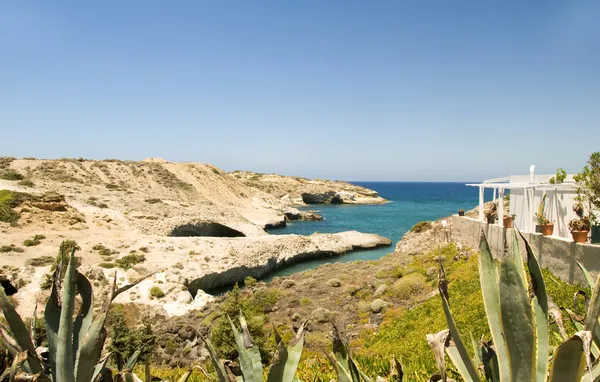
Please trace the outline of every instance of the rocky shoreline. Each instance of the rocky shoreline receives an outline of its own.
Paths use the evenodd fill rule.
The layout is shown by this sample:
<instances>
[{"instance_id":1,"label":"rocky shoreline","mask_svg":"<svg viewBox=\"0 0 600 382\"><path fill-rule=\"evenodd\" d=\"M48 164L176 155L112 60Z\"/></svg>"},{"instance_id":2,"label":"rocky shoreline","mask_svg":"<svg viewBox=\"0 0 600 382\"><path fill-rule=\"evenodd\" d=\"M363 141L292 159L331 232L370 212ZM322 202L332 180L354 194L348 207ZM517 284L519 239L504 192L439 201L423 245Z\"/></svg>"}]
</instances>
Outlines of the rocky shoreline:
<instances>
[{"instance_id":1,"label":"rocky shoreline","mask_svg":"<svg viewBox=\"0 0 600 382\"><path fill-rule=\"evenodd\" d=\"M36 301L44 301L48 291L40 289L39 284L46 277L61 242L66 239L75 240L80 247L81 268L95 281L96 291L101 294L109 278L117 271L119 285L153 274L139 286L123 294L118 302L132 302L165 309L170 314L181 314L204 305L211 298L201 291L242 281L248 276L259 278L274 270L296 262L330 256L340 256L352 250L390 246L390 239L352 231L334 234L294 235L269 235L266 230L285 226L288 221L323 220L318 213L293 208L303 204L301 194L339 196L347 203L386 202L374 191L342 182L299 180L291 177L271 176L271 193L264 191L213 166L196 163L174 163L155 158L139 162L124 161L51 160L1 158L0 172L16 173L21 179L0 179L0 190L10 203L9 209L16 218L13 222L0 221L0 246L3 251L3 265L0 276L3 285L15 287L14 297L22 313L29 315ZM290 181L294 186L294 193L282 198L274 190L278 187L288 192ZM165 293L161 298L149 294L153 286ZM42 238L32 247L22 244L38 236Z\"/></svg>"}]
</instances>

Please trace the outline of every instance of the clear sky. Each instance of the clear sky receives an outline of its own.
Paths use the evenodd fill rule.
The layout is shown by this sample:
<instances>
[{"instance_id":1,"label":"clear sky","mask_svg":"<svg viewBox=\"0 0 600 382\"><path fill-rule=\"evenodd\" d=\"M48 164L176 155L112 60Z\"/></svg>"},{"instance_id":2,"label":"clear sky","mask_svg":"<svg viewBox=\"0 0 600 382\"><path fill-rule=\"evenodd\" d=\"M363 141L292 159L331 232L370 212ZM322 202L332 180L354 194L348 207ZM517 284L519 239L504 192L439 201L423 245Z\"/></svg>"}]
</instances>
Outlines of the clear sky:
<instances>
[{"instance_id":1,"label":"clear sky","mask_svg":"<svg viewBox=\"0 0 600 382\"><path fill-rule=\"evenodd\" d=\"M243 169L303 176L355 180L474 180L527 172L530 164L536 164L539 173L551 173L558 167L578 172L591 152L600 150L600 1L376 1L334 0L88 1L6 1L0 2L0 155L45 158L72 157L133 159L158 156L173 161L209 162L226 170Z\"/></svg>"}]
</instances>

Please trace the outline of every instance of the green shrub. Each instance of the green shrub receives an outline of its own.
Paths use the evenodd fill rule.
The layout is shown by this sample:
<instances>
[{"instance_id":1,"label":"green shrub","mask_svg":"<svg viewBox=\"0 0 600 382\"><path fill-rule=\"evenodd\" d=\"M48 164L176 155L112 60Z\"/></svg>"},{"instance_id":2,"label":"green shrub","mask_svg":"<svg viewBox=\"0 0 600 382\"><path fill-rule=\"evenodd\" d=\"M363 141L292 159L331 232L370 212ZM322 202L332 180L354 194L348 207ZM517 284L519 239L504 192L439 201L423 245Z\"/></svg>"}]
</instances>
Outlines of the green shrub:
<instances>
[{"instance_id":1,"label":"green shrub","mask_svg":"<svg viewBox=\"0 0 600 382\"><path fill-rule=\"evenodd\" d=\"M396 297L402 300L406 300L422 291L427 283L426 277L418 273L412 273L400 279L393 283L390 289L390 293Z\"/></svg>"},{"instance_id":2,"label":"green shrub","mask_svg":"<svg viewBox=\"0 0 600 382\"><path fill-rule=\"evenodd\" d=\"M159 287L155 286L154 286L150 289L149 294L152 297L158 298L161 298L165 296L165 294Z\"/></svg>"},{"instance_id":3,"label":"green shrub","mask_svg":"<svg viewBox=\"0 0 600 382\"><path fill-rule=\"evenodd\" d=\"M299 300L299 302L300 306L304 306L308 305L312 303L312 299L305 297L304 297Z\"/></svg>"},{"instance_id":4,"label":"green shrub","mask_svg":"<svg viewBox=\"0 0 600 382\"><path fill-rule=\"evenodd\" d=\"M257 284L257 280L254 278L250 276L249 276L244 279L244 284L246 287L250 287L250 288L256 285Z\"/></svg>"},{"instance_id":5,"label":"green shrub","mask_svg":"<svg viewBox=\"0 0 600 382\"><path fill-rule=\"evenodd\" d=\"M21 253L25 251L21 248L17 247L13 244L11 245L4 245L0 247L0 253L5 253L12 252Z\"/></svg>"},{"instance_id":6,"label":"green shrub","mask_svg":"<svg viewBox=\"0 0 600 382\"><path fill-rule=\"evenodd\" d=\"M111 269L116 267L116 264L111 262L101 262L103 263L99 263L98 266L107 269Z\"/></svg>"},{"instance_id":7,"label":"green shrub","mask_svg":"<svg viewBox=\"0 0 600 382\"><path fill-rule=\"evenodd\" d=\"M1 173L0 174L0 179L15 181L18 180L23 180L24 176L16 171L11 169L6 169Z\"/></svg>"},{"instance_id":8,"label":"green shrub","mask_svg":"<svg viewBox=\"0 0 600 382\"><path fill-rule=\"evenodd\" d=\"M46 238L44 235L39 235L35 234L31 239L26 239L23 243L23 245L28 247L40 245L39 244L42 242L40 241Z\"/></svg>"},{"instance_id":9,"label":"green shrub","mask_svg":"<svg viewBox=\"0 0 600 382\"><path fill-rule=\"evenodd\" d=\"M98 251L99 254L104 257L105 256L110 256L116 254L120 253L119 252L115 250L112 250L108 248L101 244L97 244L92 247L92 249Z\"/></svg>"},{"instance_id":10,"label":"green shrub","mask_svg":"<svg viewBox=\"0 0 600 382\"><path fill-rule=\"evenodd\" d=\"M154 353L154 349L156 345L156 337L153 332L151 325L145 322L141 328L135 328L128 325L123 305L115 305L110 311L109 318L110 322L109 324L111 342L108 351L120 353L124 359L128 359L136 350L141 349L140 360L145 360Z\"/></svg>"},{"instance_id":11,"label":"green shrub","mask_svg":"<svg viewBox=\"0 0 600 382\"><path fill-rule=\"evenodd\" d=\"M135 253L131 253L115 261L117 266L124 269L129 269L133 267L133 266L142 262L146 260L144 255L139 255Z\"/></svg>"},{"instance_id":12,"label":"green shrub","mask_svg":"<svg viewBox=\"0 0 600 382\"><path fill-rule=\"evenodd\" d=\"M21 199L20 194L12 191L6 190L0 190L0 221L8 223L13 223L18 220L20 216L17 212L13 211L13 208L17 206L21 203Z\"/></svg>"},{"instance_id":13,"label":"green shrub","mask_svg":"<svg viewBox=\"0 0 600 382\"><path fill-rule=\"evenodd\" d=\"M432 225L431 221L421 221L413 226L410 231L412 232L419 233L428 230L432 227Z\"/></svg>"}]
</instances>

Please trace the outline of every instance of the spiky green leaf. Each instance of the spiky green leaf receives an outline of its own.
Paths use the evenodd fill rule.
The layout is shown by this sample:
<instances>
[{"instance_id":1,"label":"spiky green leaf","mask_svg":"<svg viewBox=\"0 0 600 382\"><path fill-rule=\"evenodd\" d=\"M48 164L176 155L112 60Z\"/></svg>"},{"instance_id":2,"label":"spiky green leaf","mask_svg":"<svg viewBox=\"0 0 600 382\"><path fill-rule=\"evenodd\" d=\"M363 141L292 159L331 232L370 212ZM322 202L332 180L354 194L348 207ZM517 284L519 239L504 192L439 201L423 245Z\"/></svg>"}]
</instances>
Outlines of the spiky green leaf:
<instances>
[{"instance_id":1,"label":"spiky green leaf","mask_svg":"<svg viewBox=\"0 0 600 382\"><path fill-rule=\"evenodd\" d=\"M560 345L554 353L552 365L550 371L549 382L579 381L583 376L587 362L584 349L587 336L588 344L591 337L590 332L582 331L577 333L568 340Z\"/></svg>"},{"instance_id":2,"label":"spiky green leaf","mask_svg":"<svg viewBox=\"0 0 600 382\"><path fill-rule=\"evenodd\" d=\"M499 289L501 321L509 356L512 381L531 381L536 367L535 357L535 346L536 340L534 336L532 310L529 304L527 292L517 266L513 260L507 259L501 261Z\"/></svg>"},{"instance_id":3,"label":"spiky green leaf","mask_svg":"<svg viewBox=\"0 0 600 382\"><path fill-rule=\"evenodd\" d=\"M72 249L64 280L63 289L62 307L61 307L59 328L57 336L56 363L56 376L58 381L71 382L75 382L74 366L75 362L75 358L73 352L73 323L72 319L75 305L76 287L76 262L74 259L75 249ZM93 364L89 367L93 370Z\"/></svg>"},{"instance_id":4,"label":"spiky green leaf","mask_svg":"<svg viewBox=\"0 0 600 382\"><path fill-rule=\"evenodd\" d=\"M495 351L499 375L498 374L499 381L506 382L510 381L510 373L508 353L504 336L502 332L502 328L500 314L500 302L498 276L495 262L485 236L482 232L480 244L479 267L479 275L485 310L490 330L495 347Z\"/></svg>"},{"instance_id":5,"label":"spiky green leaf","mask_svg":"<svg viewBox=\"0 0 600 382\"><path fill-rule=\"evenodd\" d=\"M455 344L460 357L464 363L466 372L467 374L462 376L465 380L476 381L481 381L475 367L468 353L450 310L448 301L445 296L443 291L448 289L446 283L440 279L439 286L443 309L451 336ZM443 266L441 262L439 262L440 271L440 275L444 274Z\"/></svg>"},{"instance_id":6,"label":"spiky green leaf","mask_svg":"<svg viewBox=\"0 0 600 382\"><path fill-rule=\"evenodd\" d=\"M541 269L534 253L530 245L523 235L519 232L521 237L525 243L527 255L527 260L528 268L531 279L532 292L534 296L531 303L535 320L536 356L536 375L535 380L538 382L545 382L548 370L549 350L549 312L548 297L544 280L542 276Z\"/></svg>"}]
</instances>

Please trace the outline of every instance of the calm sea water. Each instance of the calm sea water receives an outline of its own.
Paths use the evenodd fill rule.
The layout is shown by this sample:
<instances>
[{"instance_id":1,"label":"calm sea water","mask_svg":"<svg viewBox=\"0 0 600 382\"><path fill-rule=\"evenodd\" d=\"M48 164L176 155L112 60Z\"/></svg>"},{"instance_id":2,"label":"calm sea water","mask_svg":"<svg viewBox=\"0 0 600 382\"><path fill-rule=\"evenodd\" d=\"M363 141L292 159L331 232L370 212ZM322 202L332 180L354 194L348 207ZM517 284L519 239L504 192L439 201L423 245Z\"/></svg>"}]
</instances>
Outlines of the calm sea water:
<instances>
[{"instance_id":1,"label":"calm sea water","mask_svg":"<svg viewBox=\"0 0 600 382\"><path fill-rule=\"evenodd\" d=\"M435 220L456 213L459 208L467 210L478 205L478 188L464 186L466 182L459 183L407 182L351 182L375 190L383 197L391 201L383 205L317 205L301 208L317 211L324 217L324 221L316 222L298 222L290 223L284 228L269 231L273 234L296 234L309 235L316 232L333 233L351 230L382 235L392 240L392 246L378 249L352 252L344 256L310 261L293 265L277 271L267 277L267 280L277 276L283 276L313 268L326 263L378 259L393 251L398 240L415 224L424 220Z\"/></svg>"}]
</instances>

